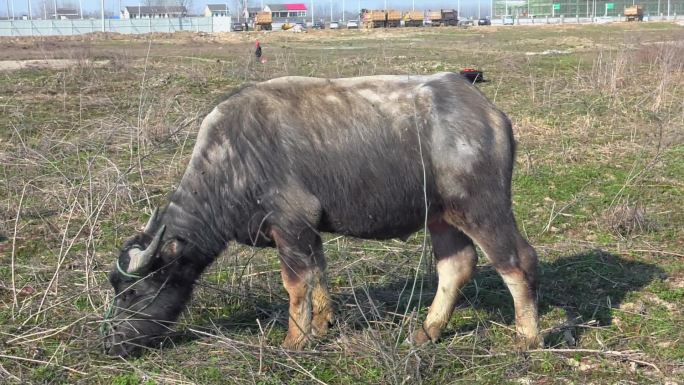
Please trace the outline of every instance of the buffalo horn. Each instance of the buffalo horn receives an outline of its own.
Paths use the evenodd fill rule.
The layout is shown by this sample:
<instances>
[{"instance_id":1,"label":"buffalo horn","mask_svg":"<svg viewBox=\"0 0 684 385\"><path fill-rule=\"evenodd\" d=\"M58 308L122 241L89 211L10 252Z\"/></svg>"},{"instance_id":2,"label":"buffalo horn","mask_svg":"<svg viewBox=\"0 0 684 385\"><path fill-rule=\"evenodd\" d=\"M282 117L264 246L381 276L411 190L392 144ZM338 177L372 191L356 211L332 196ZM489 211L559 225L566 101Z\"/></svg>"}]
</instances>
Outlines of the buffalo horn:
<instances>
[{"instance_id":1,"label":"buffalo horn","mask_svg":"<svg viewBox=\"0 0 684 385\"><path fill-rule=\"evenodd\" d=\"M148 233L152 231L152 227L157 220L158 210L158 208L155 208L152 213L143 231L146 233Z\"/></svg>"},{"instance_id":2,"label":"buffalo horn","mask_svg":"<svg viewBox=\"0 0 684 385\"><path fill-rule=\"evenodd\" d=\"M129 262L127 270L128 273L133 273L138 272L149 264L152 260L156 251L157 250L165 230L165 225L162 225L153 239L145 250L142 250L138 248L132 248L129 252Z\"/></svg>"}]
</instances>

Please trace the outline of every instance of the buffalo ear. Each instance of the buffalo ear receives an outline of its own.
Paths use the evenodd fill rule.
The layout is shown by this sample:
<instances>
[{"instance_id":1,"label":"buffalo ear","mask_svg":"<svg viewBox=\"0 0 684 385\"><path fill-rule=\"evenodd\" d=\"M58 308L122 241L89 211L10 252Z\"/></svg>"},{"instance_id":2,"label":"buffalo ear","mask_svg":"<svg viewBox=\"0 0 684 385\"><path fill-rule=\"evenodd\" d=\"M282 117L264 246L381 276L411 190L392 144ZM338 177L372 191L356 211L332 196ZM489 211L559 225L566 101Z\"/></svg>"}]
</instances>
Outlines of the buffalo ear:
<instances>
[{"instance_id":1,"label":"buffalo ear","mask_svg":"<svg viewBox=\"0 0 684 385\"><path fill-rule=\"evenodd\" d=\"M176 257L180 256L187 244L181 239L173 238L164 244L163 248L163 252L171 256Z\"/></svg>"}]
</instances>

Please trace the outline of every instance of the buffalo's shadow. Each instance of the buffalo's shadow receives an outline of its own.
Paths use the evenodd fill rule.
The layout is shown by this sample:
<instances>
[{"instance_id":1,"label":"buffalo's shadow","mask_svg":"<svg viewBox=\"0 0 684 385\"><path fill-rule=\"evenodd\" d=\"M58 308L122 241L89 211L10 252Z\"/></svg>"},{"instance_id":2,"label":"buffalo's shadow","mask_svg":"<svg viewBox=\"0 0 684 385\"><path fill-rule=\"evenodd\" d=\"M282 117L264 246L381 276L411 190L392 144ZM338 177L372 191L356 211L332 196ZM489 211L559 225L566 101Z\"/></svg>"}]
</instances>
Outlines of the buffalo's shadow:
<instances>
[{"instance_id":1,"label":"buffalo's shadow","mask_svg":"<svg viewBox=\"0 0 684 385\"><path fill-rule=\"evenodd\" d=\"M552 346L564 343L571 344L586 328L574 327L589 322L595 326L603 326L612 324L612 309L619 307L629 293L640 290L654 280L667 277L662 269L653 264L631 260L597 249L593 249L566 257L560 257L551 262L541 261L539 265L539 286L538 299L540 317L559 308L565 312L566 321L553 326L545 337L545 345ZM488 319L513 326L515 317L512 297L500 277L490 264L479 268L472 281L465 286L453 317L459 318L459 312L472 306L489 314ZM434 297L437 279L433 275L423 278L423 290L419 297L415 295L410 304L406 293L413 283L413 277L396 280L387 285L370 287L340 296L336 299L343 304L358 302L358 298L365 298L366 306L390 312L405 313L419 305L424 313ZM448 333L463 333L476 329L479 321L472 318L470 322L457 322L458 326L444 334L448 338ZM567 333L567 329L575 334L570 338ZM358 322L358 328L368 323ZM373 315L376 310L366 313Z\"/></svg>"},{"instance_id":2,"label":"buffalo's shadow","mask_svg":"<svg viewBox=\"0 0 684 385\"><path fill-rule=\"evenodd\" d=\"M611 309L619 306L630 292L639 291L655 279L665 278L665 271L652 264L630 260L595 248L567 257L560 257L551 262L541 261L539 265L539 312L541 316L556 309L564 309L567 320L556 325L545 337L545 345L552 346L569 342L566 329L574 333L573 338L578 338L584 329L573 326L594 320L597 325L610 325L612 321ZM410 295L414 280L413 275L396 277L381 285L364 284L359 277L351 277L355 284L334 294L335 316L339 323L357 329L367 328L375 321L395 323L398 328L403 315L418 308L424 314L434 297L437 280L434 274L419 276L414 294ZM459 313L471 306L488 313L488 320L514 325L514 313L512 297L500 277L489 264L479 268L473 280L464 289L453 317L459 317ZM270 302L255 294L253 307L248 307L227 316L212 320L206 325L197 325L198 329L213 330L217 327L228 334L243 331L259 334L259 327L254 319L274 320L284 328L287 324L287 299L283 298ZM468 332L478 328L478 319L471 319L445 331L445 336ZM174 345L198 338L194 333L179 332L173 340ZM333 337L336 332L334 327L331 331Z\"/></svg>"}]
</instances>

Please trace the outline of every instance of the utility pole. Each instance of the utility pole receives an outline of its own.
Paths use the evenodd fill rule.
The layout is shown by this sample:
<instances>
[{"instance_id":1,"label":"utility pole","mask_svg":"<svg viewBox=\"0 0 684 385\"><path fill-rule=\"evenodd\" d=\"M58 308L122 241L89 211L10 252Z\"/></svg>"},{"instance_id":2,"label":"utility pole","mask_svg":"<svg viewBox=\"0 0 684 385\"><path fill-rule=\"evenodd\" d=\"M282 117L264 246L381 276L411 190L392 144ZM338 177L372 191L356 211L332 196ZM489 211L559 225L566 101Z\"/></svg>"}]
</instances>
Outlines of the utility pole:
<instances>
[{"instance_id":1,"label":"utility pole","mask_svg":"<svg viewBox=\"0 0 684 385\"><path fill-rule=\"evenodd\" d=\"M55 19L57 19L57 15L56 0L53 0L54 16Z\"/></svg>"},{"instance_id":2,"label":"utility pole","mask_svg":"<svg viewBox=\"0 0 684 385\"><path fill-rule=\"evenodd\" d=\"M28 0L28 19L31 20L32 20L32 15L31 0Z\"/></svg>"},{"instance_id":3,"label":"utility pole","mask_svg":"<svg viewBox=\"0 0 684 385\"><path fill-rule=\"evenodd\" d=\"M79 11L80 19L83 19L82 4L82 0L79 0Z\"/></svg>"},{"instance_id":4,"label":"utility pole","mask_svg":"<svg viewBox=\"0 0 684 385\"><path fill-rule=\"evenodd\" d=\"M667 15L669 20L670 14L670 12L671 0L668 0L667 11Z\"/></svg>"},{"instance_id":5,"label":"utility pole","mask_svg":"<svg viewBox=\"0 0 684 385\"><path fill-rule=\"evenodd\" d=\"M313 27L314 21L314 1L312 0L310 1L311 15L311 21Z\"/></svg>"},{"instance_id":6,"label":"utility pole","mask_svg":"<svg viewBox=\"0 0 684 385\"><path fill-rule=\"evenodd\" d=\"M332 0L330 0L330 22L334 21L333 20L333 5Z\"/></svg>"},{"instance_id":7,"label":"utility pole","mask_svg":"<svg viewBox=\"0 0 684 385\"><path fill-rule=\"evenodd\" d=\"M342 0L342 22L346 21L345 20L345 0Z\"/></svg>"},{"instance_id":8,"label":"utility pole","mask_svg":"<svg viewBox=\"0 0 684 385\"><path fill-rule=\"evenodd\" d=\"M105 32L105 26L104 9L104 0L101 0L101 24L102 32Z\"/></svg>"}]
</instances>

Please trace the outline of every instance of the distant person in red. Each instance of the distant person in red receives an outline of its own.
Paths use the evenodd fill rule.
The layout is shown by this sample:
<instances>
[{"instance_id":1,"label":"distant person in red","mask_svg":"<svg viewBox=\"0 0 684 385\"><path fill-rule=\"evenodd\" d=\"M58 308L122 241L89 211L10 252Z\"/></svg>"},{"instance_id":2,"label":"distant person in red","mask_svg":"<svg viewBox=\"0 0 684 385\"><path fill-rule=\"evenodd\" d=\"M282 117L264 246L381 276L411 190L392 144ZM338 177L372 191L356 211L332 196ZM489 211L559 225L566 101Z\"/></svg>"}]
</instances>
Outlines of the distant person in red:
<instances>
[{"instance_id":1,"label":"distant person in red","mask_svg":"<svg viewBox=\"0 0 684 385\"><path fill-rule=\"evenodd\" d=\"M257 39L255 46L255 54L257 61L261 61L260 60L262 56L262 49L260 45L260 43Z\"/></svg>"}]
</instances>

